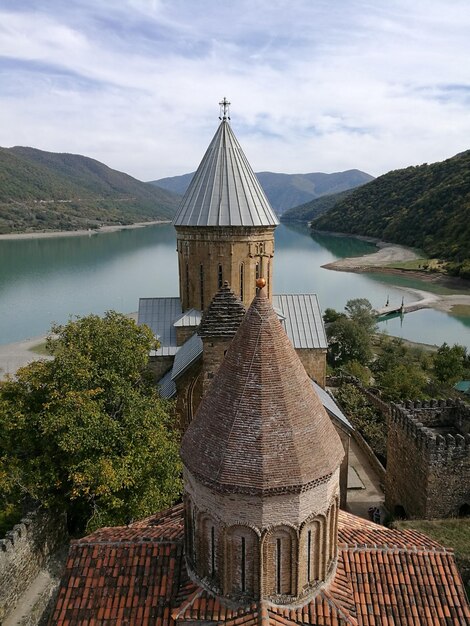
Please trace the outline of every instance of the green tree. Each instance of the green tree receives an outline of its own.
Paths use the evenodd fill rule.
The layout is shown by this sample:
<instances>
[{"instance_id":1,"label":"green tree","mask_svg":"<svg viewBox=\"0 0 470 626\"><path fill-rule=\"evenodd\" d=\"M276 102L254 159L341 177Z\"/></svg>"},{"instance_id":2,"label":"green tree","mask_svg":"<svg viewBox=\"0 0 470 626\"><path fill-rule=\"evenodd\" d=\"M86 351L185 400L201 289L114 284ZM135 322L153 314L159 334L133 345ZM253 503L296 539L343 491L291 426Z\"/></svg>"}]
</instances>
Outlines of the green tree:
<instances>
[{"instance_id":1,"label":"green tree","mask_svg":"<svg viewBox=\"0 0 470 626\"><path fill-rule=\"evenodd\" d=\"M437 351L434 357L434 373L437 380L441 383L453 384L458 381L463 374L466 367L467 357L467 351L465 347L455 344L451 347L447 343L443 343Z\"/></svg>"},{"instance_id":2,"label":"green tree","mask_svg":"<svg viewBox=\"0 0 470 626\"><path fill-rule=\"evenodd\" d=\"M387 428L384 416L374 407L368 403L367 399L361 391L351 384L344 384L334 391L335 398L339 401L347 416L373 449L374 453L380 457L383 462L386 458L387 440Z\"/></svg>"},{"instance_id":3,"label":"green tree","mask_svg":"<svg viewBox=\"0 0 470 626\"><path fill-rule=\"evenodd\" d=\"M428 384L428 378L419 366L415 363L411 361L399 362L376 374L376 384L380 389L384 400L391 401L398 401L408 399L412 400L426 398L426 388Z\"/></svg>"},{"instance_id":4,"label":"green tree","mask_svg":"<svg viewBox=\"0 0 470 626\"><path fill-rule=\"evenodd\" d=\"M350 299L346 304L345 310L349 318L364 329L369 334L375 333L377 329L376 317L375 317L371 303L365 298Z\"/></svg>"},{"instance_id":5,"label":"green tree","mask_svg":"<svg viewBox=\"0 0 470 626\"><path fill-rule=\"evenodd\" d=\"M329 344L328 353L328 362L334 367L341 366L350 361L357 361L366 366L372 357L371 342L371 337L365 328L361 326L354 321L345 317L341 317L327 326L326 330Z\"/></svg>"},{"instance_id":6,"label":"green tree","mask_svg":"<svg viewBox=\"0 0 470 626\"><path fill-rule=\"evenodd\" d=\"M339 318L343 318L346 317L344 313L341 313L332 308L327 308L324 312L323 317L324 323L327 324L331 323L339 319Z\"/></svg>"},{"instance_id":7,"label":"green tree","mask_svg":"<svg viewBox=\"0 0 470 626\"><path fill-rule=\"evenodd\" d=\"M147 366L149 350L156 345L150 328L143 327L115 312L109 312L102 318L92 315L72 321L63 326L54 326L47 343L54 358L49 361L37 361L18 371L16 379L4 382L0 388L0 490L31 497L45 506L67 511L72 527L79 531L85 529L89 531L102 525L121 524L132 518L147 515L169 505L179 496L181 487L178 448L178 434L172 426L171 405L160 399L148 373Z\"/></svg>"}]
</instances>

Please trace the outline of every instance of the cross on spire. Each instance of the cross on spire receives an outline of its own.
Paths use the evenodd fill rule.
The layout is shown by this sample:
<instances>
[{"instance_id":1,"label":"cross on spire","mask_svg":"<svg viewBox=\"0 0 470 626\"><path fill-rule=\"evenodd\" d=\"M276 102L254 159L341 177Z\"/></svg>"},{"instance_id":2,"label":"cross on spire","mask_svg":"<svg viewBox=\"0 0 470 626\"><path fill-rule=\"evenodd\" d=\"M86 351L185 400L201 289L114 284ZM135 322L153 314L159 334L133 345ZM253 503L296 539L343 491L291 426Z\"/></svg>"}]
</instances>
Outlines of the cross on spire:
<instances>
[{"instance_id":1,"label":"cross on spire","mask_svg":"<svg viewBox=\"0 0 470 626\"><path fill-rule=\"evenodd\" d=\"M220 112L219 119L224 120L228 119L229 121L230 119L229 112L229 108L231 103L224 97L222 101L219 102L220 110Z\"/></svg>"}]
</instances>

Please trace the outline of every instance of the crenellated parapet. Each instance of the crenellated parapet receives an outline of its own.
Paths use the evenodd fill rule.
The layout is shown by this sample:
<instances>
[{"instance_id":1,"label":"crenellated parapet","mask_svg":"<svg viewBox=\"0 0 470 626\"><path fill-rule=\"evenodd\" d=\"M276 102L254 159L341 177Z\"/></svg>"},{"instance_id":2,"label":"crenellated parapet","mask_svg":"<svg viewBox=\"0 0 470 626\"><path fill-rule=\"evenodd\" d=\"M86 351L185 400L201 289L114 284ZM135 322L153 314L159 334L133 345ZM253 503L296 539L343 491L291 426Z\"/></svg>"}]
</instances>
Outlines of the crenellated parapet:
<instances>
[{"instance_id":1,"label":"crenellated parapet","mask_svg":"<svg viewBox=\"0 0 470 626\"><path fill-rule=\"evenodd\" d=\"M408 438L434 462L440 461L447 462L455 458L470 456L470 407L459 399L435 399L426 401L407 401L401 404L391 403L390 422L390 427L398 426Z\"/></svg>"},{"instance_id":2,"label":"crenellated parapet","mask_svg":"<svg viewBox=\"0 0 470 626\"><path fill-rule=\"evenodd\" d=\"M53 553L64 544L67 538L66 520L64 515L40 509L29 513L17 524L0 539L0 624L17 604L20 597L45 565Z\"/></svg>"}]
</instances>

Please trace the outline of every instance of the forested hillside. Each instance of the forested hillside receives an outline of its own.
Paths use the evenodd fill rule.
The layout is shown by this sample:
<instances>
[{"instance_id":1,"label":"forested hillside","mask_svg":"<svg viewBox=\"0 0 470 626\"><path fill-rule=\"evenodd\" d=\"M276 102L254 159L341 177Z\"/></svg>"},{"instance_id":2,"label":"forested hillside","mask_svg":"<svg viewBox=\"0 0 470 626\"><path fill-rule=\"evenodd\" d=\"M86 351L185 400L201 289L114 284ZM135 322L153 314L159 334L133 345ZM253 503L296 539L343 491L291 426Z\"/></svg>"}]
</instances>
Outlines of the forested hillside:
<instances>
[{"instance_id":1,"label":"forested hillside","mask_svg":"<svg viewBox=\"0 0 470 626\"><path fill-rule=\"evenodd\" d=\"M116 171L93 159L78 155L52 153L25 147L0 148L0 233L17 232L29 230L70 230L80 228L92 228L104 224L128 223L172 218L179 201L179 196L168 191L137 180L126 174Z\"/></svg>"},{"instance_id":2,"label":"forested hillside","mask_svg":"<svg viewBox=\"0 0 470 626\"><path fill-rule=\"evenodd\" d=\"M281 221L286 222L309 222L318 217L330 209L353 192L353 190L347 190L341 192L322 196L311 201L292 208L282 214Z\"/></svg>"},{"instance_id":3,"label":"forested hillside","mask_svg":"<svg viewBox=\"0 0 470 626\"><path fill-rule=\"evenodd\" d=\"M366 173L356 169L328 174L324 173L290 174L267 172L257 172L257 177L271 205L278 215L282 215L286 210L327 194L333 194L356 187L370 181L374 178ZM171 191L184 194L194 174L184 174L184 175L156 180L151 183Z\"/></svg>"},{"instance_id":4,"label":"forested hillside","mask_svg":"<svg viewBox=\"0 0 470 626\"><path fill-rule=\"evenodd\" d=\"M428 255L451 261L449 271L470 278L470 150L441 162L410 167L390 172L355 190L333 206L331 210L314 220L312 227L317 229L372 236L385 240L423 249Z\"/></svg>"}]
</instances>

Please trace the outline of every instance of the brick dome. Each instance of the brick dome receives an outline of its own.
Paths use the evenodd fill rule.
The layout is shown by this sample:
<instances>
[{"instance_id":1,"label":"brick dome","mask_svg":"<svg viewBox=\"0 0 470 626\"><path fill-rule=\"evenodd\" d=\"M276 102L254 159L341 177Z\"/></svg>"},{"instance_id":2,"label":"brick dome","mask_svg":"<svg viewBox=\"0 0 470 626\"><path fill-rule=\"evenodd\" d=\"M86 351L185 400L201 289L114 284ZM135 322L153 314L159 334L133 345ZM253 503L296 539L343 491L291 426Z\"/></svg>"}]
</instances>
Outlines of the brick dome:
<instances>
[{"instance_id":1,"label":"brick dome","mask_svg":"<svg viewBox=\"0 0 470 626\"><path fill-rule=\"evenodd\" d=\"M183 438L181 452L184 465L196 479L217 490L242 493L263 494L291 491L300 491L331 475L339 466L344 454L342 444L278 318L265 294L265 290L261 289L249 309L210 388Z\"/></svg>"}]
</instances>

